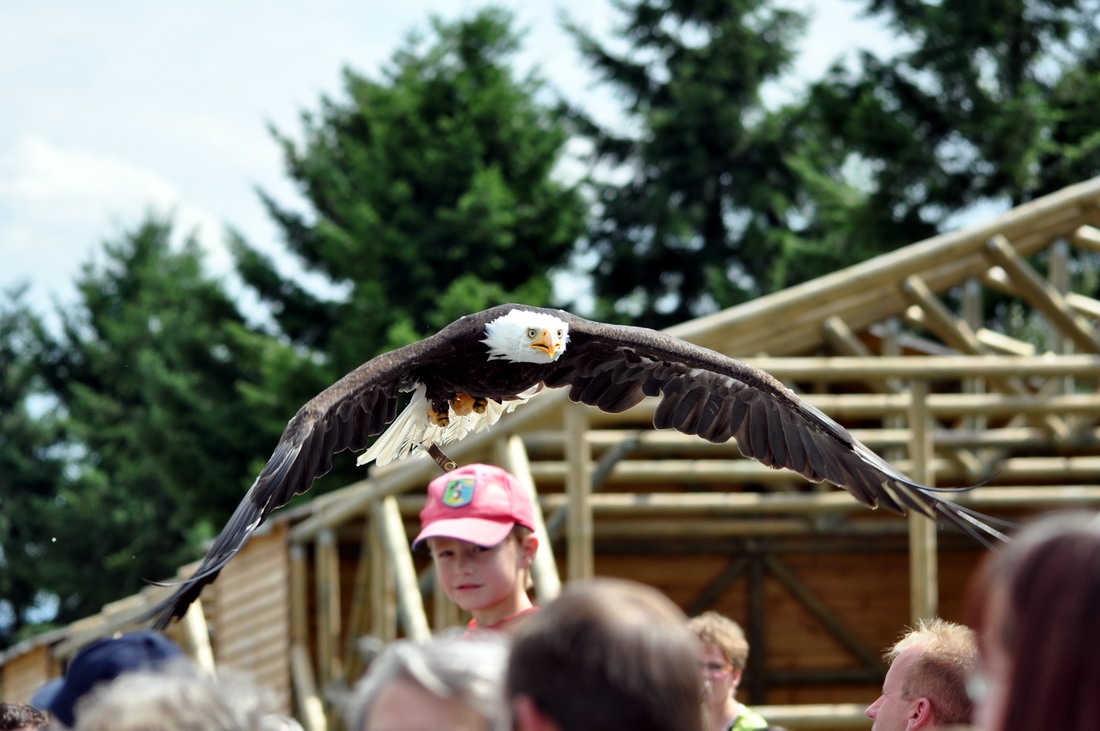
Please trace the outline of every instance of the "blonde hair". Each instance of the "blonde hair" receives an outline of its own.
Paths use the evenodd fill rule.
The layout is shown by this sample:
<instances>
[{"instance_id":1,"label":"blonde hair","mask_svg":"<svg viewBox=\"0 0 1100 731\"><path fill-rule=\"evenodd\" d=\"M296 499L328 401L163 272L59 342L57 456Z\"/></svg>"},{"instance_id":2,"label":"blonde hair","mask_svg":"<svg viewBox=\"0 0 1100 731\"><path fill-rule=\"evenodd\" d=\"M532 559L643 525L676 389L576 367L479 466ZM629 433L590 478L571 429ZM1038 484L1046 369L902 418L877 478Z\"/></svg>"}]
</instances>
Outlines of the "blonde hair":
<instances>
[{"instance_id":1,"label":"blonde hair","mask_svg":"<svg viewBox=\"0 0 1100 731\"><path fill-rule=\"evenodd\" d=\"M733 665L736 670L743 670L746 666L749 653L749 646L744 633L740 625L732 619L713 611L707 611L689 620L688 626L701 642L717 646L728 661Z\"/></svg>"},{"instance_id":2,"label":"blonde hair","mask_svg":"<svg viewBox=\"0 0 1100 731\"><path fill-rule=\"evenodd\" d=\"M891 664L903 652L911 648L919 648L919 652L902 681L901 692L905 699L924 697L932 704L934 718L937 724L969 723L973 712L973 703L967 692L967 681L977 665L978 650L974 632L968 627L938 618L920 620L916 628L911 628L883 655Z\"/></svg>"}]
</instances>

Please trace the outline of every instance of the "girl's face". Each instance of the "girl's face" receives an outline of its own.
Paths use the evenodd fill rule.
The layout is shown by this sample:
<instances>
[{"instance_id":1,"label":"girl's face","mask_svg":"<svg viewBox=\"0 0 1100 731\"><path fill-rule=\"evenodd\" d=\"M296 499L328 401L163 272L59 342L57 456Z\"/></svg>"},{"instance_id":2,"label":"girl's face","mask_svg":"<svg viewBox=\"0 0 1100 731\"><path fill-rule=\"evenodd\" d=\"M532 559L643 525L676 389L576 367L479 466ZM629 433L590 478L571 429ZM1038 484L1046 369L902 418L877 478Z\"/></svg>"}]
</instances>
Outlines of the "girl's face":
<instances>
[{"instance_id":1,"label":"girl's face","mask_svg":"<svg viewBox=\"0 0 1100 731\"><path fill-rule=\"evenodd\" d=\"M438 578L447 596L462 609L471 613L481 626L488 626L527 607L525 581L526 569L530 564L537 544L530 535L521 540L511 535L497 546L485 547L452 538L429 538L428 542Z\"/></svg>"}]
</instances>

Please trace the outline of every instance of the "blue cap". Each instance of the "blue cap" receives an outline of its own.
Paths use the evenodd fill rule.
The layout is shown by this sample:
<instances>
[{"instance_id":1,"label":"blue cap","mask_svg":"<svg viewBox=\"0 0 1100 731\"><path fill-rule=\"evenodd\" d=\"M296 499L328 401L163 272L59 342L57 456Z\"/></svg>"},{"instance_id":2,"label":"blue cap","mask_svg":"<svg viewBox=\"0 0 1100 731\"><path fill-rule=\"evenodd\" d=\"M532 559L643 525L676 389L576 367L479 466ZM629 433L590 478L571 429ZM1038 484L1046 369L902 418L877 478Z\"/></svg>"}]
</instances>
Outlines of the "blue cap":
<instances>
[{"instance_id":1,"label":"blue cap","mask_svg":"<svg viewBox=\"0 0 1100 731\"><path fill-rule=\"evenodd\" d=\"M32 699L32 705L52 713L67 726L74 726L74 708L78 700L99 684L135 670L154 668L168 661L184 657L184 653L172 640L157 632L143 631L100 640L84 647L70 661L64 677L51 680L36 691Z\"/></svg>"}]
</instances>

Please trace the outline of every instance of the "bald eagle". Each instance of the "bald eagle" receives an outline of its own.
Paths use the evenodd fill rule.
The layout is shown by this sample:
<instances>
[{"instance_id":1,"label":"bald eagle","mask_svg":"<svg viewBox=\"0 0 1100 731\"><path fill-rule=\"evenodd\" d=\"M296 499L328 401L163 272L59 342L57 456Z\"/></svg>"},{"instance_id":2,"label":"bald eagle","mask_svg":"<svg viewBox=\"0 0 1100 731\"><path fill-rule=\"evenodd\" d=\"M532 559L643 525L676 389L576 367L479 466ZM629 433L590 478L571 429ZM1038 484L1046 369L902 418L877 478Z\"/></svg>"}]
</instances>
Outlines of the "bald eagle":
<instances>
[{"instance_id":1,"label":"bald eagle","mask_svg":"<svg viewBox=\"0 0 1100 731\"><path fill-rule=\"evenodd\" d=\"M661 396L654 417L655 428L674 429L718 444L735 438L742 453L771 467L792 469L813 481L828 480L872 508L881 506L903 515L907 507L932 517L941 516L982 540L981 532L1004 539L981 515L938 497L932 488L914 482L853 437L849 432L764 371L711 350L650 329L593 322L564 311L506 304L460 318L434 335L369 360L307 402L288 423L272 455L191 578L154 611L156 626L162 627L183 614L202 589L241 548L270 513L304 491L331 468L333 455L348 449L362 450L373 436L380 435L358 461L383 464L425 449L445 468L452 465L439 447L485 428L544 388L568 387L570 399L614 414L629 409L647 396ZM396 413L401 392L414 394L401 416Z\"/></svg>"}]
</instances>

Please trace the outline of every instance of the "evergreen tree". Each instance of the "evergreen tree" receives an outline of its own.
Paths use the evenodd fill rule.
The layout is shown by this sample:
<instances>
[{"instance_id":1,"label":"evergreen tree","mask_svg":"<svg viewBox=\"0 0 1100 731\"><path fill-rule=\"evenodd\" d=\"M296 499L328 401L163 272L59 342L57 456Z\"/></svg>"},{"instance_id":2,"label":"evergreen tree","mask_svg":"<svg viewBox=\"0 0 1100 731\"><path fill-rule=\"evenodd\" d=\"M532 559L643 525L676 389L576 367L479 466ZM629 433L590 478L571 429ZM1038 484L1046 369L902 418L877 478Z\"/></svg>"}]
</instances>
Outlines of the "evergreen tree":
<instances>
[{"instance_id":1,"label":"evergreen tree","mask_svg":"<svg viewBox=\"0 0 1100 731\"><path fill-rule=\"evenodd\" d=\"M1100 99L1100 81L1096 64L1100 51L1100 4L1095 0L1012 0L995 4L961 1L867 0L868 12L886 19L902 37L903 52L885 60L866 53L855 71L837 67L814 91L808 108L858 161L872 191L865 213L869 232L900 246L938 232L952 216L986 200L1014 205L1100 173L1100 141L1095 132L1096 101Z\"/></svg>"},{"instance_id":2,"label":"evergreen tree","mask_svg":"<svg viewBox=\"0 0 1100 731\"><path fill-rule=\"evenodd\" d=\"M240 388L258 377L260 355L239 311L218 282L204 274L198 242L190 236L176 252L172 245L172 224L164 218L150 217L132 231L102 247L103 263L86 263L77 279L79 304L63 314L62 330L49 370L52 386L64 409L69 442L76 446L71 461L75 473L56 497L63 522L55 527L47 558L59 567L49 579L60 600L60 620L98 610L102 603L142 589L145 579L162 579L201 553L200 546L235 508L251 480L253 461L271 448L248 409L241 406ZM95 566L96 581L87 581L88 563Z\"/></svg>"},{"instance_id":3,"label":"evergreen tree","mask_svg":"<svg viewBox=\"0 0 1100 731\"><path fill-rule=\"evenodd\" d=\"M43 327L40 319L23 302L25 287L5 294L0 306L0 417L0 649L21 638L28 628L48 617L48 597L42 586L43 560L49 549L55 514L54 498L63 480L59 431L50 411L44 386L39 376L43 362ZM33 616L36 608L42 616Z\"/></svg>"},{"instance_id":4,"label":"evergreen tree","mask_svg":"<svg viewBox=\"0 0 1100 731\"><path fill-rule=\"evenodd\" d=\"M630 317L632 321L659 327L739 302L825 272L869 253L858 247L841 248L850 212L862 202L856 190L835 183L843 152L818 141L810 126L814 120L795 109L769 109L761 97L766 84L784 77L794 55L793 43L805 25L801 15L766 0L638 0L615 3L625 17L617 35L629 45L618 53L575 25L568 26L591 65L619 92L628 113L626 132L601 129L578 113L580 130L593 141L594 159L613 171L595 188L599 211L588 238L596 259L595 288L602 301L604 318Z\"/></svg>"},{"instance_id":5,"label":"evergreen tree","mask_svg":"<svg viewBox=\"0 0 1100 731\"><path fill-rule=\"evenodd\" d=\"M288 170L309 203L310 213L297 212L263 195L287 245L307 270L321 274L340 294L326 298L277 273L271 261L239 239L235 247L242 276L269 302L290 346L269 356L298 375L293 385L282 377L267 390L282 395L284 424L289 403L297 404L369 357L419 338L465 313L510 300L544 305L550 297L550 273L565 262L583 228L584 207L577 190L552 176L568 134L553 112L538 99L544 85L535 77L517 79L508 64L520 43L508 12L487 9L454 24L433 20L434 39L428 45L412 36L376 80L347 69L344 75L345 100L324 99L319 112L303 114L303 140L300 144L273 130L283 148Z\"/></svg>"}]
</instances>

